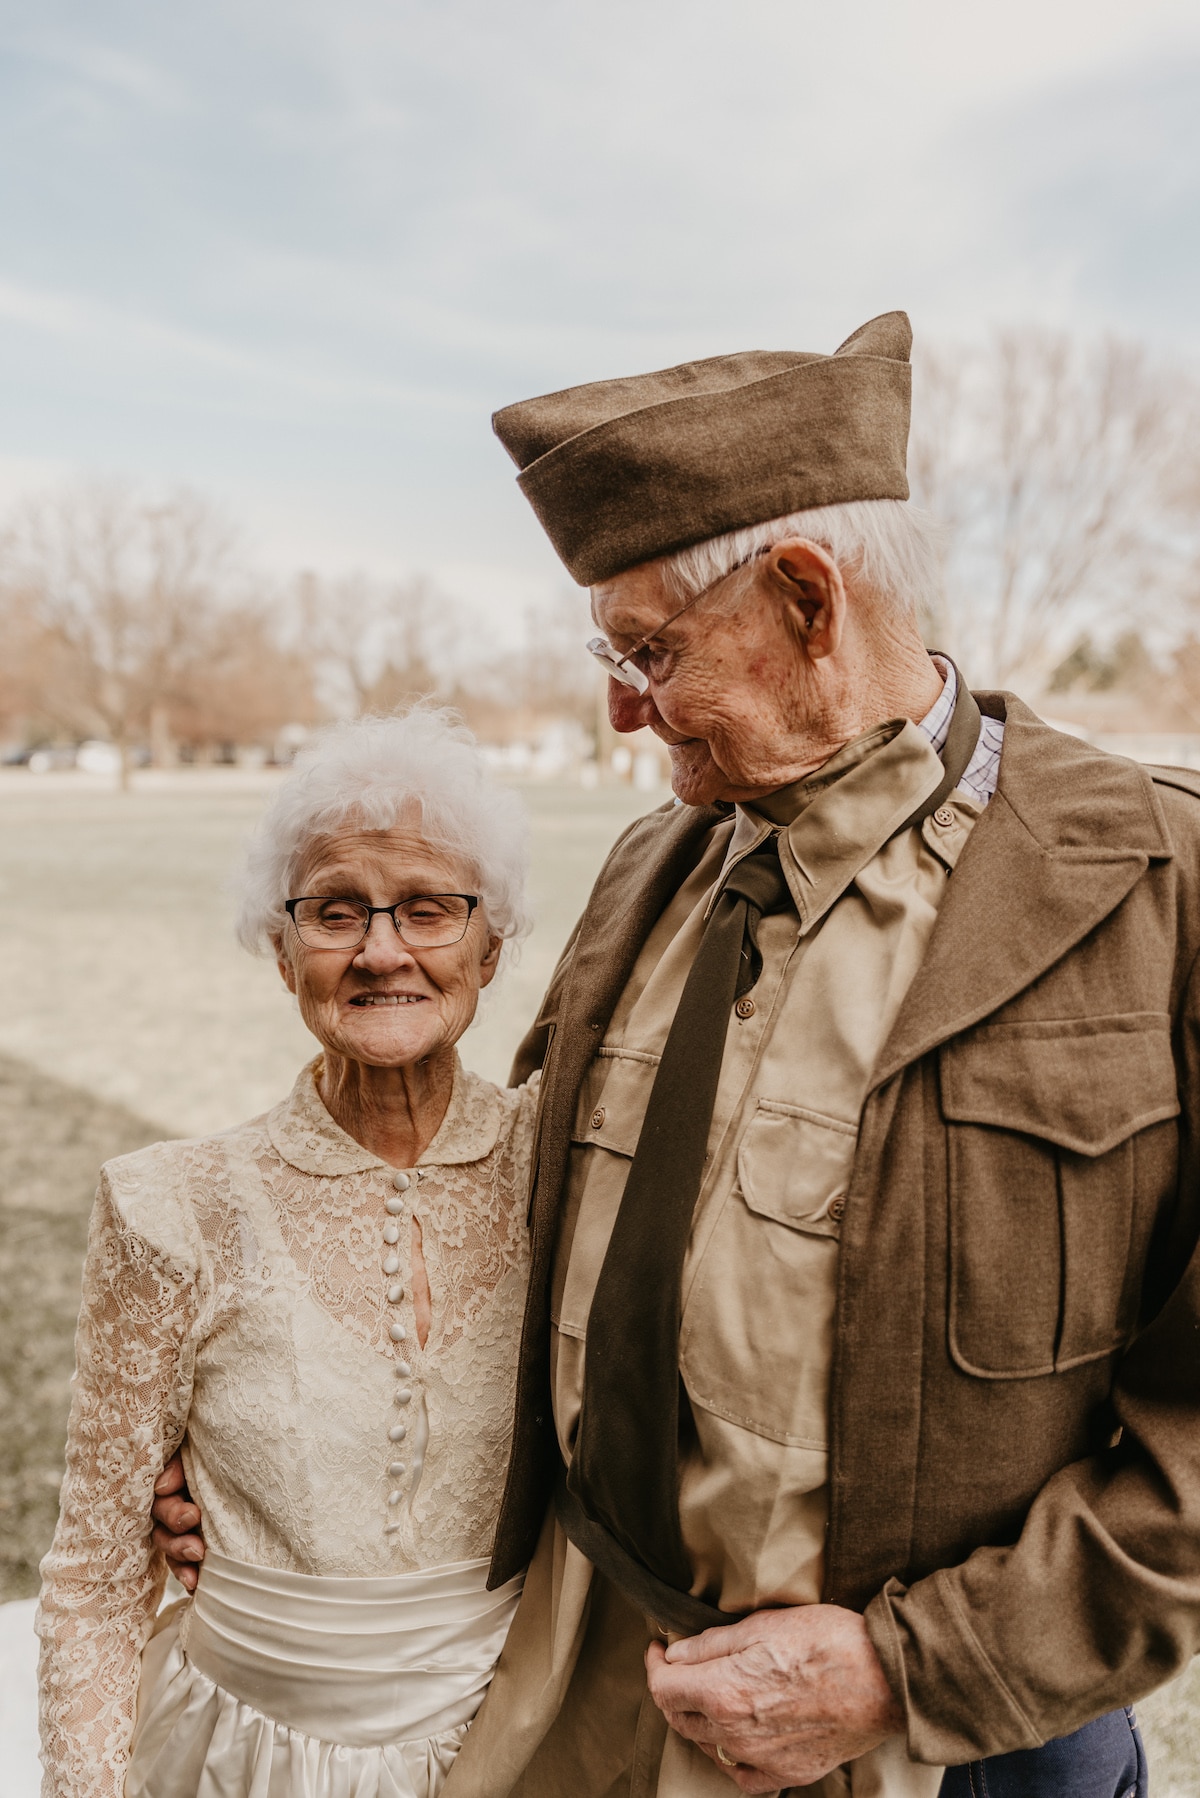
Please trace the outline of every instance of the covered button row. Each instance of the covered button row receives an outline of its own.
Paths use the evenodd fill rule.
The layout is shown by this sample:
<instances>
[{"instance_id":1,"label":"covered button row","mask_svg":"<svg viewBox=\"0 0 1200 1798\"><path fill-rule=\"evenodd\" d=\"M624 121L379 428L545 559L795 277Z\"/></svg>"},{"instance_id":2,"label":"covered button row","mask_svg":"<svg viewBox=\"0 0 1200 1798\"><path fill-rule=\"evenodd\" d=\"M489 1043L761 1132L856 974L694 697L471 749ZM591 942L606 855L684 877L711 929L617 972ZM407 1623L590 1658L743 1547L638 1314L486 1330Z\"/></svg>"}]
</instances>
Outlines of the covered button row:
<instances>
[{"instance_id":1,"label":"covered button row","mask_svg":"<svg viewBox=\"0 0 1200 1798\"><path fill-rule=\"evenodd\" d=\"M384 1203L390 1219L383 1229L384 1242L391 1246L399 1243L400 1231L393 1219L405 1210L405 1202L399 1195L408 1190L414 1178L420 1177L415 1170L412 1176L399 1170L391 1177L397 1196L389 1196ZM389 1303L398 1304L404 1297L403 1284L391 1278L386 1295ZM388 1439L393 1445L402 1442L407 1434L407 1426L397 1422L389 1428ZM394 1253L388 1255L383 1264L383 1272L390 1277L400 1273L400 1258ZM389 1338L397 1344L406 1340L407 1331L398 1320L389 1326ZM389 1478L398 1479L406 1472L406 1463L392 1459L387 1468ZM411 1388L401 1387L394 1394L396 1405L408 1405L412 1398ZM412 1368L405 1360L399 1360L396 1365L397 1374L404 1379L411 1378ZM404 1493L394 1488L388 1495L388 1505L393 1508L401 1502ZM399 1526L389 1525L389 1533Z\"/></svg>"}]
</instances>

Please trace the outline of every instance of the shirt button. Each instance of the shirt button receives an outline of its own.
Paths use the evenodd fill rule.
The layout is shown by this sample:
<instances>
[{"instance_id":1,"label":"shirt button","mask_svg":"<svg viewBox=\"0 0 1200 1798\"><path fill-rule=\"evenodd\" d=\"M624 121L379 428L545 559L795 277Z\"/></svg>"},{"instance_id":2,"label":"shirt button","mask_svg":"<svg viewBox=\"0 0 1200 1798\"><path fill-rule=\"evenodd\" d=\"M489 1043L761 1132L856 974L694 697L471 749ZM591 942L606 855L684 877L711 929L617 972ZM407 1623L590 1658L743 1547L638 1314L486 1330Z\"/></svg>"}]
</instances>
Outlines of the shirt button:
<instances>
[{"instance_id":1,"label":"shirt button","mask_svg":"<svg viewBox=\"0 0 1200 1798\"><path fill-rule=\"evenodd\" d=\"M839 1222L843 1219L845 1212L845 1198L840 1196L833 1199L828 1208L828 1215L834 1222Z\"/></svg>"},{"instance_id":2,"label":"shirt button","mask_svg":"<svg viewBox=\"0 0 1200 1798\"><path fill-rule=\"evenodd\" d=\"M389 1222L383 1228L382 1234L384 1242L390 1245L398 1243L400 1234L399 1227L393 1222Z\"/></svg>"},{"instance_id":3,"label":"shirt button","mask_svg":"<svg viewBox=\"0 0 1200 1798\"><path fill-rule=\"evenodd\" d=\"M385 1209L391 1216L396 1216L402 1213L405 1208L405 1203L403 1199L398 1196L389 1196L385 1201Z\"/></svg>"},{"instance_id":4,"label":"shirt button","mask_svg":"<svg viewBox=\"0 0 1200 1798\"><path fill-rule=\"evenodd\" d=\"M591 1128L599 1130L603 1125L606 1117L606 1112L603 1107L599 1107L591 1113L590 1124Z\"/></svg>"},{"instance_id":5,"label":"shirt button","mask_svg":"<svg viewBox=\"0 0 1200 1798\"><path fill-rule=\"evenodd\" d=\"M395 1172L392 1177L392 1183L395 1189L399 1192L405 1192L409 1187L410 1183L410 1179L409 1175L403 1172Z\"/></svg>"},{"instance_id":6,"label":"shirt button","mask_svg":"<svg viewBox=\"0 0 1200 1798\"><path fill-rule=\"evenodd\" d=\"M411 1402L412 1396L412 1392L408 1389L399 1389L394 1395L394 1402L398 1405L406 1405Z\"/></svg>"},{"instance_id":7,"label":"shirt button","mask_svg":"<svg viewBox=\"0 0 1200 1798\"><path fill-rule=\"evenodd\" d=\"M745 1020L754 1015L756 1008L754 1000L748 996L736 1001L735 1012L739 1019Z\"/></svg>"},{"instance_id":8,"label":"shirt button","mask_svg":"<svg viewBox=\"0 0 1200 1798\"><path fill-rule=\"evenodd\" d=\"M388 1439L393 1442L398 1442L404 1439L407 1433L406 1426L402 1424L396 1424L391 1427L388 1432Z\"/></svg>"},{"instance_id":9,"label":"shirt button","mask_svg":"<svg viewBox=\"0 0 1200 1798\"><path fill-rule=\"evenodd\" d=\"M387 1290L387 1296L388 1302L393 1304L398 1303L403 1299L404 1291L402 1284L397 1282L389 1286Z\"/></svg>"},{"instance_id":10,"label":"shirt button","mask_svg":"<svg viewBox=\"0 0 1200 1798\"><path fill-rule=\"evenodd\" d=\"M944 806L940 806L933 812L933 822L940 827L945 828L955 823L955 814L951 808Z\"/></svg>"},{"instance_id":11,"label":"shirt button","mask_svg":"<svg viewBox=\"0 0 1200 1798\"><path fill-rule=\"evenodd\" d=\"M397 1343L405 1339L406 1333L404 1326L399 1323L394 1323L390 1326L389 1335L392 1341Z\"/></svg>"},{"instance_id":12,"label":"shirt button","mask_svg":"<svg viewBox=\"0 0 1200 1798\"><path fill-rule=\"evenodd\" d=\"M406 1472L406 1463L397 1460L390 1463L388 1467L388 1473L391 1478L400 1478Z\"/></svg>"}]
</instances>

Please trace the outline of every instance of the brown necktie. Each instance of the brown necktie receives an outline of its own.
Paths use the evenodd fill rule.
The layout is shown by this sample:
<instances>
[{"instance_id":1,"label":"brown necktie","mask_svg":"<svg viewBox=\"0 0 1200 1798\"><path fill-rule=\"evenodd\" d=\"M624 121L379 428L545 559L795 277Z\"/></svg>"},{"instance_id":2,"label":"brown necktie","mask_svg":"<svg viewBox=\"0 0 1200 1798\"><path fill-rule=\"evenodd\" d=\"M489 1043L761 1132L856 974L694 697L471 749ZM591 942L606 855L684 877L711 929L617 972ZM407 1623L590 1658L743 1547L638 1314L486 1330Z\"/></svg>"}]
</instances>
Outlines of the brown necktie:
<instances>
[{"instance_id":1,"label":"brown necktie","mask_svg":"<svg viewBox=\"0 0 1200 1798\"><path fill-rule=\"evenodd\" d=\"M693 1578L681 1535L678 1506L678 1460L681 1381L678 1368L682 1270L707 1155L707 1145L732 1006L762 971L756 935L761 917L792 903L779 861L778 838L773 835L732 870L713 906L666 1041L588 1318L582 1406L576 1446L559 1510L567 1534L646 1611L672 1628L694 1629L732 1619L690 1598L673 1605L673 1594L687 1594ZM937 788L893 834L898 834L931 814L958 783L978 742L981 714L960 676L957 702L943 756L945 772Z\"/></svg>"},{"instance_id":2,"label":"brown necktie","mask_svg":"<svg viewBox=\"0 0 1200 1798\"><path fill-rule=\"evenodd\" d=\"M663 1049L637 1146L589 1314L581 1425L567 1484L593 1520L605 1526L627 1552L670 1586L685 1591L692 1581L680 1534L678 1510L679 1340L682 1266L706 1159L707 1141L732 1006L758 978L757 924L764 914L791 903L774 835L733 869L714 905Z\"/></svg>"}]
</instances>

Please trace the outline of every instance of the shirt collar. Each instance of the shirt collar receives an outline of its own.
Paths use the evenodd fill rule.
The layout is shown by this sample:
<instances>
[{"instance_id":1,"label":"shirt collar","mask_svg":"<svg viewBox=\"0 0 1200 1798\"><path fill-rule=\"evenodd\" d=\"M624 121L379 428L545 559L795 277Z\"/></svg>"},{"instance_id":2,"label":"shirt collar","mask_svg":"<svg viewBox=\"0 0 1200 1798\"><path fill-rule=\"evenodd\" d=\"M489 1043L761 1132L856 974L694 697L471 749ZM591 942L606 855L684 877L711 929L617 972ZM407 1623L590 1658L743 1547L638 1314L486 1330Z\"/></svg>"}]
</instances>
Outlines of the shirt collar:
<instances>
[{"instance_id":1,"label":"shirt collar","mask_svg":"<svg viewBox=\"0 0 1200 1798\"><path fill-rule=\"evenodd\" d=\"M958 679L954 665L941 656L932 655L930 659L944 683L940 694L931 709L918 724L917 728L925 734L939 753L945 746L954 712L957 697Z\"/></svg>"},{"instance_id":2,"label":"shirt collar","mask_svg":"<svg viewBox=\"0 0 1200 1798\"><path fill-rule=\"evenodd\" d=\"M779 833L781 865L798 912L802 935L821 918L909 816L938 787L943 775L942 764L927 733L910 721L893 720L846 745L810 777L769 798L776 816L768 816L763 802L740 807L721 878L775 828ZM776 808L786 793L792 817L786 823Z\"/></svg>"},{"instance_id":3,"label":"shirt collar","mask_svg":"<svg viewBox=\"0 0 1200 1798\"><path fill-rule=\"evenodd\" d=\"M335 1177L389 1166L342 1129L323 1104L317 1086L323 1064L320 1055L300 1072L290 1096L268 1114L267 1127L272 1144L284 1160L304 1173ZM451 1098L440 1128L416 1165L433 1167L464 1164L481 1160L494 1149L502 1127L503 1107L499 1090L464 1067L456 1055Z\"/></svg>"}]
</instances>

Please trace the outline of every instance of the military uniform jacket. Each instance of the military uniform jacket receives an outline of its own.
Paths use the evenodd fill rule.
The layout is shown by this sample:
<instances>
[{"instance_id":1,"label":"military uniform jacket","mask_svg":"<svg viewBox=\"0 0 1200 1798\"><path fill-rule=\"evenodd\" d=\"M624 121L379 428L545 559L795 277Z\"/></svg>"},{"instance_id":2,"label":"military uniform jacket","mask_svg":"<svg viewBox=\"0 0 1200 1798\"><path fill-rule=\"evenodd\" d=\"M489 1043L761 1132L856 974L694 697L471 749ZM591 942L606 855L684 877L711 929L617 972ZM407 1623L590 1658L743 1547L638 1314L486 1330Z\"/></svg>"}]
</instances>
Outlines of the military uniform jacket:
<instances>
[{"instance_id":1,"label":"military uniform jacket","mask_svg":"<svg viewBox=\"0 0 1200 1798\"><path fill-rule=\"evenodd\" d=\"M1200 975L1200 782L1185 773L1152 772L1051 730L1010 694L982 694L981 709L1007 722L997 791L961 855L926 953L872 1074L842 1223L830 1404L830 1515L824 1599L860 1609L907 1716L910 1754L943 1765L1040 1743L1162 1683L1200 1646ZM634 824L613 849L518 1059L515 1078L546 1062L531 1206L533 1274L523 1339L514 1452L496 1542L493 1582L507 1578L532 1555L558 1455L550 1414L548 1284L578 1091L642 943L719 815L710 808L668 807Z\"/></svg>"}]
</instances>

